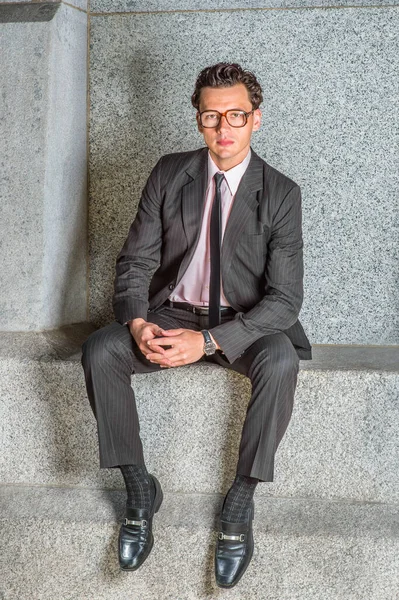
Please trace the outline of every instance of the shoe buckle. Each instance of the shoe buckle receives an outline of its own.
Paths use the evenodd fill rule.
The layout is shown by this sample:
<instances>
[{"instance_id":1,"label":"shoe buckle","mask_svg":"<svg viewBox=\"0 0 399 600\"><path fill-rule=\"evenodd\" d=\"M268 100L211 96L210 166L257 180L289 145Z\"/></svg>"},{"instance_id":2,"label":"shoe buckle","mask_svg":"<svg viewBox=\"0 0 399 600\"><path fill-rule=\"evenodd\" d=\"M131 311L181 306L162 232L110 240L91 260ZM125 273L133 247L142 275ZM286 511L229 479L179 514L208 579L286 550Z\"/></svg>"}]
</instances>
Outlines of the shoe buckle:
<instances>
[{"instance_id":1,"label":"shoe buckle","mask_svg":"<svg viewBox=\"0 0 399 600\"><path fill-rule=\"evenodd\" d=\"M126 518L124 520L124 525L133 525L146 528L148 524L147 520L135 521L137 520L130 520Z\"/></svg>"},{"instance_id":2,"label":"shoe buckle","mask_svg":"<svg viewBox=\"0 0 399 600\"><path fill-rule=\"evenodd\" d=\"M238 541L243 542L245 541L245 534L235 535L227 535L222 532L219 532L218 537L219 540Z\"/></svg>"}]
</instances>

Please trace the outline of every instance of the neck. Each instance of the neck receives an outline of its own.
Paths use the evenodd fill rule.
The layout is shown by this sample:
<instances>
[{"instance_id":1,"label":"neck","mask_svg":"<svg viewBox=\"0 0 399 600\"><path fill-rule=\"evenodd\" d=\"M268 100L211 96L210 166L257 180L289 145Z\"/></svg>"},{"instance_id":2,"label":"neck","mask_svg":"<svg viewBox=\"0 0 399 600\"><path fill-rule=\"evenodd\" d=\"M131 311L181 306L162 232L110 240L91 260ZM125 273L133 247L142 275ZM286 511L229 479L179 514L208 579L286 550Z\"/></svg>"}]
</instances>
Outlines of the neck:
<instances>
[{"instance_id":1,"label":"neck","mask_svg":"<svg viewBox=\"0 0 399 600\"><path fill-rule=\"evenodd\" d=\"M214 162L221 171L227 171L235 167L241 163L246 157L250 149L249 145L247 148L238 155L230 158L225 158L225 159L215 155L209 148L209 150L211 157Z\"/></svg>"}]
</instances>

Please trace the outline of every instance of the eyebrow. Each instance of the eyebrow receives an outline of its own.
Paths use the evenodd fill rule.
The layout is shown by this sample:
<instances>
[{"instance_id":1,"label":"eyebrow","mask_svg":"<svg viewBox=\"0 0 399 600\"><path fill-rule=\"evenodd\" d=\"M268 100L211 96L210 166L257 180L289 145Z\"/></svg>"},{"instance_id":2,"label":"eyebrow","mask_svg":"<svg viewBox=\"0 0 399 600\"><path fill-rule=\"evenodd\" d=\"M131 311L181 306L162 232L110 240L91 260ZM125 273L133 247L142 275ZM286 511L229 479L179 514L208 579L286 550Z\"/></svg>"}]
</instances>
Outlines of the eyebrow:
<instances>
[{"instance_id":1,"label":"eyebrow","mask_svg":"<svg viewBox=\"0 0 399 600\"><path fill-rule=\"evenodd\" d=\"M239 111L246 112L250 112L252 111L248 111L242 108L241 108L233 107L235 108L230 108L222 112L235 111L233 110ZM205 109L202 111L198 111L201 113L206 111L210 111L222 113L216 109L211 108L209 109Z\"/></svg>"}]
</instances>

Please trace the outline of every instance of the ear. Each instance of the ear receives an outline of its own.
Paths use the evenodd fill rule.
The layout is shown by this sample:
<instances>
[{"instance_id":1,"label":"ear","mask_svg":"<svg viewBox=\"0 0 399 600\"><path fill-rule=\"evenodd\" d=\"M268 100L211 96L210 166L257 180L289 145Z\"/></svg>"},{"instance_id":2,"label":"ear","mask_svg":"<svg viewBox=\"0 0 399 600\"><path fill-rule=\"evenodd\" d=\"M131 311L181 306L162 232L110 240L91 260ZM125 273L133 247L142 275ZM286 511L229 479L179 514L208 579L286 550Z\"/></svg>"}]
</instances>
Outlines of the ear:
<instances>
[{"instance_id":1,"label":"ear","mask_svg":"<svg viewBox=\"0 0 399 600\"><path fill-rule=\"evenodd\" d=\"M200 114L198 111L196 114L196 118L198 130L201 133L203 133L203 128L200 121Z\"/></svg>"},{"instance_id":2,"label":"ear","mask_svg":"<svg viewBox=\"0 0 399 600\"><path fill-rule=\"evenodd\" d=\"M254 118L253 119L253 126L252 131L258 131L261 125L262 114L260 109L256 109L253 114Z\"/></svg>"}]
</instances>

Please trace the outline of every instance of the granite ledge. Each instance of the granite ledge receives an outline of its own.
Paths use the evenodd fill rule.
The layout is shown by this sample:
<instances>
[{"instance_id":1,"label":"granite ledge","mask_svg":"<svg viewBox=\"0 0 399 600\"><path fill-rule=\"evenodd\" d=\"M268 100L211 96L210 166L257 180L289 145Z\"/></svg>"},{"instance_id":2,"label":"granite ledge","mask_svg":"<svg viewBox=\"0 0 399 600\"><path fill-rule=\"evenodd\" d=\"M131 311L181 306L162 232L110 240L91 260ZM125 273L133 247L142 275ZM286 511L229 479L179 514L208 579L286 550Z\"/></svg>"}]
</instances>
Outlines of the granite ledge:
<instances>
[{"instance_id":1,"label":"granite ledge","mask_svg":"<svg viewBox=\"0 0 399 600\"><path fill-rule=\"evenodd\" d=\"M165 13L185 11L190 12L242 10L281 10L304 9L337 9L370 7L374 8L398 6L398 0L218 0L211 5L204 0L166 0L91 0L90 11L94 16L121 13Z\"/></svg>"},{"instance_id":2,"label":"granite ledge","mask_svg":"<svg viewBox=\"0 0 399 600\"><path fill-rule=\"evenodd\" d=\"M263 498L256 503L256 514L257 530L270 534L314 536L327 535L339 535L345 537L350 533L357 537L370 537L392 539L399 539L399 506L395 504L375 503L342 500L336 501L305 498ZM30 517L34 514L36 519L54 520L66 523L91 522L111 523L122 518L124 511L125 493L120 491L108 491L52 487L3 485L0 488L3 520L18 520ZM165 494L163 509L164 514L168 514L168 527L204 526L208 528L214 526L220 510L222 496L218 494L170 494ZM96 506L96 512L93 518L92 506ZM162 528L162 518L157 525Z\"/></svg>"},{"instance_id":3,"label":"granite ledge","mask_svg":"<svg viewBox=\"0 0 399 600\"><path fill-rule=\"evenodd\" d=\"M24 361L30 360L43 361L59 360L64 361L79 361L81 356L81 346L90 334L96 330L95 325L86 322L64 326L58 329L35 332L0 332L0 359L12 359ZM301 369L305 370L354 371L364 370L368 371L399 372L399 346L357 345L317 345L313 346L313 361L301 361Z\"/></svg>"}]
</instances>

